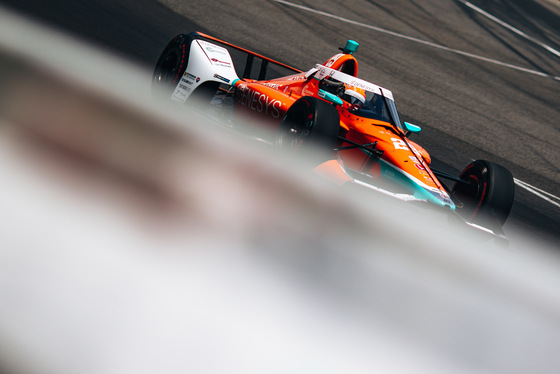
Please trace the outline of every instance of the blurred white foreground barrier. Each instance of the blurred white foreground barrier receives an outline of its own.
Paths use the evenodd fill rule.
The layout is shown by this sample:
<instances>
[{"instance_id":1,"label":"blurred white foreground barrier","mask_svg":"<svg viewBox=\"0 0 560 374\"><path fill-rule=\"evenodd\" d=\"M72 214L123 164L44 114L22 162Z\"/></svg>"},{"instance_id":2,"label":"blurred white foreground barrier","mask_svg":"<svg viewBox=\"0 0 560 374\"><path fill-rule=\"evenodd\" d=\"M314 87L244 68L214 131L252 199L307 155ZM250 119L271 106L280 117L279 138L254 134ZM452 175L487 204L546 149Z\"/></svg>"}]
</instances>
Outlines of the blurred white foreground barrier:
<instances>
[{"instance_id":1,"label":"blurred white foreground barrier","mask_svg":"<svg viewBox=\"0 0 560 374\"><path fill-rule=\"evenodd\" d=\"M240 139L230 138L191 112L151 101L148 94L149 73L110 58L71 40L33 25L0 11L0 371L20 373L346 373L560 373L560 265L551 253L505 250L454 229L444 214L378 197L370 191L346 191L329 187L277 161L270 150L256 149ZM517 245L536 246L531 240Z\"/></svg>"}]
</instances>

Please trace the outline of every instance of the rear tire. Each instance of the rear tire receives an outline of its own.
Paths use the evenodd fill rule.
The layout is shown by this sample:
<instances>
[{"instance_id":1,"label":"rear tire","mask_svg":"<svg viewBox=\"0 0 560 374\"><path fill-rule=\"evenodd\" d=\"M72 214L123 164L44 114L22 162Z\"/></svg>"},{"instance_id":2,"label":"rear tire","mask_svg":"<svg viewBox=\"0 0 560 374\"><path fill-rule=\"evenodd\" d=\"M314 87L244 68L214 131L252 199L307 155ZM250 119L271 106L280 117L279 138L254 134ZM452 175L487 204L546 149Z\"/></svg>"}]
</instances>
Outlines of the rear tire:
<instances>
[{"instance_id":1,"label":"rear tire","mask_svg":"<svg viewBox=\"0 0 560 374\"><path fill-rule=\"evenodd\" d=\"M153 75L152 82L152 92L156 95L161 96L169 99L174 90L187 68L191 42L192 38L186 34L180 34L169 42L161 54L156 64Z\"/></svg>"},{"instance_id":2,"label":"rear tire","mask_svg":"<svg viewBox=\"0 0 560 374\"><path fill-rule=\"evenodd\" d=\"M340 120L338 112L332 105L320 99L307 96L299 99L289 108L281 122L275 142L276 146L291 156L306 153L308 157L312 155L314 163L323 162L331 158L340 128Z\"/></svg>"},{"instance_id":3,"label":"rear tire","mask_svg":"<svg viewBox=\"0 0 560 374\"><path fill-rule=\"evenodd\" d=\"M514 197L514 182L511 172L507 169L501 166L485 160L476 160L465 168L459 177L463 180L471 184L457 182L452 189L453 194L463 203L463 207L460 211L464 218L471 222L487 227L491 228L498 223L500 227L504 225L511 210Z\"/></svg>"}]
</instances>

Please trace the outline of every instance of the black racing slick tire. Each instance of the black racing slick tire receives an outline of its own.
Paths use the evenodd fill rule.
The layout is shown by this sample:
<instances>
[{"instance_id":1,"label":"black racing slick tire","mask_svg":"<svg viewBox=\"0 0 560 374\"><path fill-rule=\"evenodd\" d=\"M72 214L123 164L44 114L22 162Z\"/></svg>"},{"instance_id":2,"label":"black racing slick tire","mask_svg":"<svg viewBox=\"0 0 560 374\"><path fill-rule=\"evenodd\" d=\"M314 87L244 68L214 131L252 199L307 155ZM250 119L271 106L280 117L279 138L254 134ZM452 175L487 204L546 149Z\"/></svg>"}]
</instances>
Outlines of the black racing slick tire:
<instances>
[{"instance_id":1,"label":"black racing slick tire","mask_svg":"<svg viewBox=\"0 0 560 374\"><path fill-rule=\"evenodd\" d=\"M153 75L152 82L152 91L155 95L169 98L173 92L179 81L186 70L188 63L191 42L192 38L186 34L180 34L170 41L162 52L156 64Z\"/></svg>"},{"instance_id":2,"label":"black racing slick tire","mask_svg":"<svg viewBox=\"0 0 560 374\"><path fill-rule=\"evenodd\" d=\"M320 99L306 96L299 99L290 107L283 118L279 128L275 143L278 148L290 155L298 155L305 153L307 157L313 156L313 162L321 161L325 161L332 157L340 127L340 120L338 112L332 105Z\"/></svg>"},{"instance_id":3,"label":"black racing slick tire","mask_svg":"<svg viewBox=\"0 0 560 374\"><path fill-rule=\"evenodd\" d=\"M460 175L460 179L468 183L457 182L452 189L453 194L464 204L460 211L464 218L471 222L492 228L496 221L501 227L505 223L513 205L514 195L514 183L512 173L507 169L490 161L480 160L476 160L467 166Z\"/></svg>"}]
</instances>

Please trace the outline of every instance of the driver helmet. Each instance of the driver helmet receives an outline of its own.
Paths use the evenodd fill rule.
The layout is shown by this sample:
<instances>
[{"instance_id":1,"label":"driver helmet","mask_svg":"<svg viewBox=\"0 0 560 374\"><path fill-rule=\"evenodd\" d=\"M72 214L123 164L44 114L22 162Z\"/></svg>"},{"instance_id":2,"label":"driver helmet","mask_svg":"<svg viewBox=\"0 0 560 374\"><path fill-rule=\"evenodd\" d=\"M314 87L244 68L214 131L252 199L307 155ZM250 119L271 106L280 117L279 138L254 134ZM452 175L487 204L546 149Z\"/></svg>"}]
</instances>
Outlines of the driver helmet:
<instances>
[{"instance_id":1,"label":"driver helmet","mask_svg":"<svg viewBox=\"0 0 560 374\"><path fill-rule=\"evenodd\" d=\"M364 89L352 86L346 85L346 88L342 97L342 98L348 102L353 105L360 105L360 106L364 104L366 100L365 97L365 91Z\"/></svg>"}]
</instances>

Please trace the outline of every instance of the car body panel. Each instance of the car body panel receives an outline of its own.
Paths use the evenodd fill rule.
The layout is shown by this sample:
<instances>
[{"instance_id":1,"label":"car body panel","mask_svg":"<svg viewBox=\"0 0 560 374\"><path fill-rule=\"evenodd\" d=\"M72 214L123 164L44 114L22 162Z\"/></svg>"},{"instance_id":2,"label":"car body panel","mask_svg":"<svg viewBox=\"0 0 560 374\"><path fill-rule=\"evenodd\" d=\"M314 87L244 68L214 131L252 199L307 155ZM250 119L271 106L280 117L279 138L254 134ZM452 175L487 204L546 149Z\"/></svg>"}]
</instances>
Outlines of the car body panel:
<instances>
[{"instance_id":1,"label":"car body panel","mask_svg":"<svg viewBox=\"0 0 560 374\"><path fill-rule=\"evenodd\" d=\"M261 66L260 78L267 64L275 61L203 34L197 33L192 41L187 70L172 95L175 100L184 101L197 86L210 81L229 86L228 91L233 93L233 122L252 122L276 131L291 105L303 96L310 96L326 100L336 106L340 119L340 135L333 157L339 165L334 167L331 159L326 162L331 166L320 169L322 174L333 169L339 181L348 178L354 183L365 184L406 200L421 200L454 210L455 206L445 188L430 169L430 156L425 150L407 138L407 131L399 119L392 91L358 78L358 62L351 53L339 53L305 72L282 65L292 70L292 74L270 79L256 79L247 77L247 67L241 79L233 66L233 61L226 48L217 43L233 47L263 59ZM383 116L377 117L365 109L357 107L322 89L325 80L336 82L346 88L352 87L365 91L382 110ZM340 171L340 167L346 177L340 178ZM247 61L252 63L251 56Z\"/></svg>"}]
</instances>

